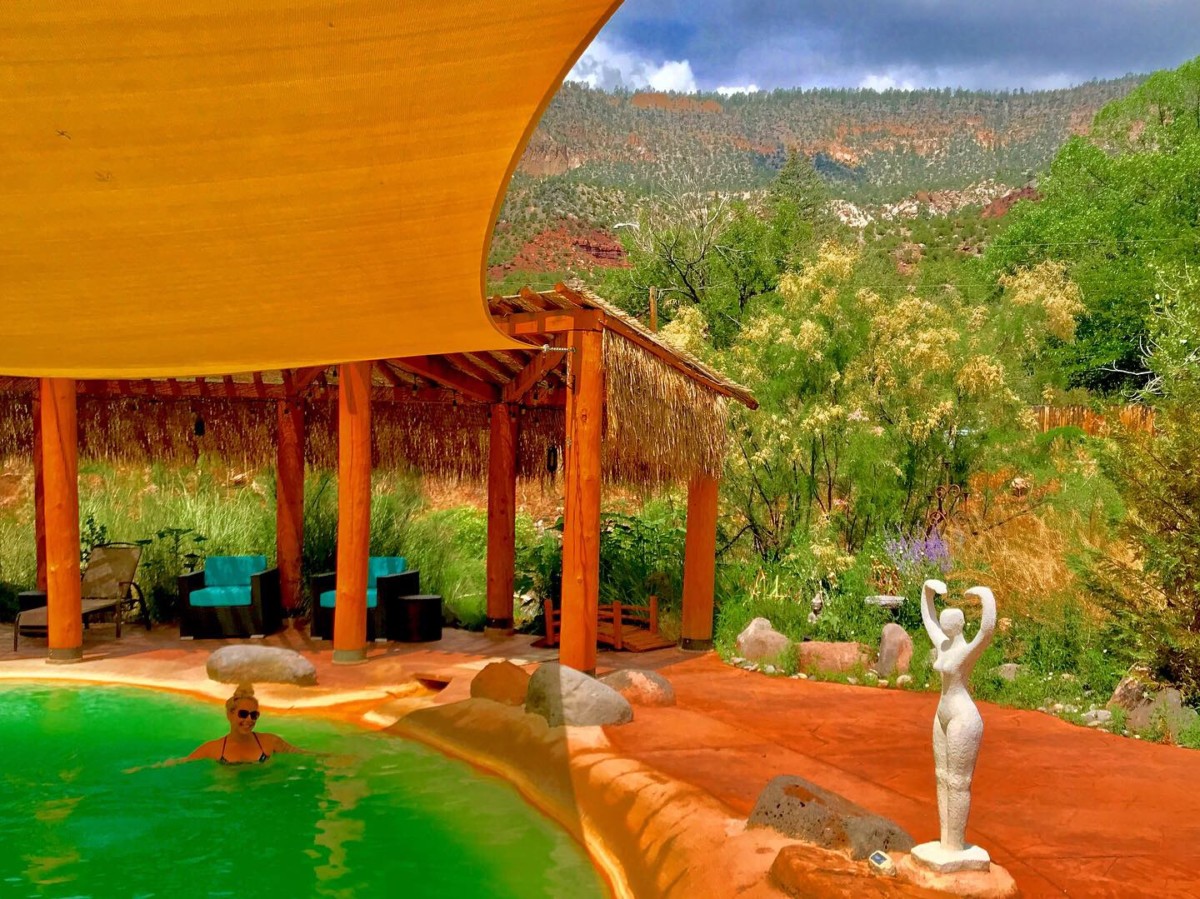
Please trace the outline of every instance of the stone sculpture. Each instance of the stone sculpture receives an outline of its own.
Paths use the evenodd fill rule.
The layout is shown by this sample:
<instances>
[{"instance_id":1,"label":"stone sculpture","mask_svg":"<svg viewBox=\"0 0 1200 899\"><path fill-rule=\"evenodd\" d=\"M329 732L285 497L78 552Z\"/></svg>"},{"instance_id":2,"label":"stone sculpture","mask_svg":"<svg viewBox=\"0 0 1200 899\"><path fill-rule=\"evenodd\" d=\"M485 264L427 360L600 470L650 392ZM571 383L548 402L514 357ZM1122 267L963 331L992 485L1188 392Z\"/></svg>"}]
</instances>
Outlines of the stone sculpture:
<instances>
[{"instance_id":1,"label":"stone sculpture","mask_svg":"<svg viewBox=\"0 0 1200 899\"><path fill-rule=\"evenodd\" d=\"M970 674L993 636L996 623L996 607L992 590L982 587L970 588L965 595L977 597L982 604L982 617L978 634L968 643L963 636L965 618L960 608L946 608L935 618L934 595L946 595L946 585L937 579L924 582L921 608L924 625L936 649L935 670L941 674L941 697L933 723L933 738L940 826L940 841L920 844L912 849L912 857L925 866L940 873L974 870L989 871L991 859L985 849L965 843L965 831L971 802L970 787L983 733L982 719L967 690Z\"/></svg>"}]
</instances>

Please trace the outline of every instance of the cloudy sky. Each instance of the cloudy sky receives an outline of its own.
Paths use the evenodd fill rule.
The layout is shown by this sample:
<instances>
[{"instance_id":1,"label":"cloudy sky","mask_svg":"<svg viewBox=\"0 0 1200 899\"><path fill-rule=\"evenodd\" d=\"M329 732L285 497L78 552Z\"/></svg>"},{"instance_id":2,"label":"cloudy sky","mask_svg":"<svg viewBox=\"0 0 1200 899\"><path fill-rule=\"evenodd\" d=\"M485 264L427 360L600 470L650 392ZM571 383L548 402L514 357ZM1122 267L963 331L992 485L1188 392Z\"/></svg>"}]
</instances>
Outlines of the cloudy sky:
<instances>
[{"instance_id":1,"label":"cloudy sky","mask_svg":"<svg viewBox=\"0 0 1200 899\"><path fill-rule=\"evenodd\" d=\"M885 88L941 87L1046 89L1175 66L1200 54L1200 0L626 0L571 73L571 79L611 89L617 87L683 91L723 91L826 86Z\"/></svg>"}]
</instances>

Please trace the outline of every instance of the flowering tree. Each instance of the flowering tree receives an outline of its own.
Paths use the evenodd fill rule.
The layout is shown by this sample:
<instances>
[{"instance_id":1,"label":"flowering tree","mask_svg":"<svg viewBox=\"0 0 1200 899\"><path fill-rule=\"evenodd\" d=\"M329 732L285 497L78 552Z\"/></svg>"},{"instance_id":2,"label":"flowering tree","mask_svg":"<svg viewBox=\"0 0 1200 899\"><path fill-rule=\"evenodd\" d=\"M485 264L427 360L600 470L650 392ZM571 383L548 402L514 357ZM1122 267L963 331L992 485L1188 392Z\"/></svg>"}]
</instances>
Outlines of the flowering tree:
<instances>
[{"instance_id":1,"label":"flowering tree","mask_svg":"<svg viewBox=\"0 0 1200 899\"><path fill-rule=\"evenodd\" d=\"M922 294L845 243L830 242L779 281L780 304L753 317L720 362L757 393L763 408L736 417L736 445L729 464L729 494L741 514L741 529L766 561L828 556L831 545L843 556L857 552L871 536L883 530L927 534L931 513L948 484L962 486L989 438L1002 429L1019 430L1030 423L1014 386L1025 376L1022 362L1052 331L1069 340L1070 324L1079 307L1061 267L1015 273L998 300L987 305L967 303L953 288L936 287Z\"/></svg>"}]
</instances>

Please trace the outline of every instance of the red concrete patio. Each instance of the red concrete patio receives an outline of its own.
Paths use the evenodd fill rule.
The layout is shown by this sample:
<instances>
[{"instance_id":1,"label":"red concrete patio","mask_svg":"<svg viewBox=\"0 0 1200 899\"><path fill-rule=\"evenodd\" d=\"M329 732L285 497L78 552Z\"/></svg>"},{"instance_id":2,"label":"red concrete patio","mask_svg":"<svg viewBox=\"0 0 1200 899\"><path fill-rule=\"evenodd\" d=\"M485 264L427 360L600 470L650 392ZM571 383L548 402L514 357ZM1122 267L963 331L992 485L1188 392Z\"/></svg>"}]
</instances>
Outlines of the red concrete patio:
<instances>
[{"instance_id":1,"label":"red concrete patio","mask_svg":"<svg viewBox=\"0 0 1200 899\"><path fill-rule=\"evenodd\" d=\"M1072 725L1045 714L980 703L986 731L975 778L968 836L1011 872L1025 897L1200 897L1200 801L1195 793L1200 757L1194 750L1146 743ZM897 822L921 842L937 837L937 816L930 727L938 699L937 693L918 693L769 677L733 668L710 654L660 669L676 688L678 706L666 709L639 709L632 725L606 730L614 749L713 794L743 817L748 815L761 788L776 774L799 774Z\"/></svg>"}]
</instances>

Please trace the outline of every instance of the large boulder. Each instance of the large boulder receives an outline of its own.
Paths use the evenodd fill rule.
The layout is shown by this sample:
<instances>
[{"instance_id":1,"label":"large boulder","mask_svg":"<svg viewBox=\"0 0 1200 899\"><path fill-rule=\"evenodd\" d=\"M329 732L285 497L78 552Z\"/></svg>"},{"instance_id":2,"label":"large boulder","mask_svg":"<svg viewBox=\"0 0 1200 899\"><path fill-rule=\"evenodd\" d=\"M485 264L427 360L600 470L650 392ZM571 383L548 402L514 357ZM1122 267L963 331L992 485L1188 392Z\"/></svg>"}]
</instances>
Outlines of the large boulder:
<instances>
[{"instance_id":1,"label":"large boulder","mask_svg":"<svg viewBox=\"0 0 1200 899\"><path fill-rule=\"evenodd\" d=\"M526 699L526 711L543 716L550 726L570 725L577 726L625 724L633 720L633 710L628 700L611 687L579 671L557 663L548 663L540 666L530 678Z\"/></svg>"},{"instance_id":2,"label":"large boulder","mask_svg":"<svg viewBox=\"0 0 1200 899\"><path fill-rule=\"evenodd\" d=\"M600 679L600 681L616 690L632 704L647 706L673 706L676 702L675 694L672 686L666 678L656 672L643 670L626 669L614 672Z\"/></svg>"},{"instance_id":3,"label":"large boulder","mask_svg":"<svg viewBox=\"0 0 1200 899\"><path fill-rule=\"evenodd\" d=\"M488 664L472 679L470 686L470 694L472 698L484 698L512 706L521 706L525 702L530 676L524 669L505 660Z\"/></svg>"},{"instance_id":4,"label":"large boulder","mask_svg":"<svg viewBox=\"0 0 1200 899\"><path fill-rule=\"evenodd\" d=\"M759 617L753 619L739 635L736 641L737 655L747 660L756 662L776 659L792 645L790 639L775 631L768 619Z\"/></svg>"},{"instance_id":5,"label":"large boulder","mask_svg":"<svg viewBox=\"0 0 1200 899\"><path fill-rule=\"evenodd\" d=\"M861 860L877 849L906 851L912 848L914 840L894 822L876 815L840 796L799 777L780 774L770 781L758 798L748 821L749 826L769 827L789 837L829 849L848 851L852 859Z\"/></svg>"},{"instance_id":6,"label":"large boulder","mask_svg":"<svg viewBox=\"0 0 1200 899\"><path fill-rule=\"evenodd\" d=\"M890 622L883 627L879 649L878 658L874 667L875 672L882 678L889 678L894 674L908 673L913 652L913 642L911 637L903 627L896 623Z\"/></svg>"},{"instance_id":7,"label":"large boulder","mask_svg":"<svg viewBox=\"0 0 1200 899\"><path fill-rule=\"evenodd\" d=\"M805 641L797 645L800 670L806 671L832 673L845 673L860 667L866 667L870 661L868 648L856 642L845 642Z\"/></svg>"},{"instance_id":8,"label":"large boulder","mask_svg":"<svg viewBox=\"0 0 1200 899\"><path fill-rule=\"evenodd\" d=\"M210 654L206 667L209 679L224 683L280 683L309 686L317 683L316 669L312 663L294 650L249 644L239 644L221 647Z\"/></svg>"},{"instance_id":9,"label":"large boulder","mask_svg":"<svg viewBox=\"0 0 1200 899\"><path fill-rule=\"evenodd\" d=\"M1183 704L1181 695L1178 690L1147 683L1136 677L1131 676L1121 680L1107 706L1109 710L1121 708L1126 714L1126 726L1131 732L1143 731L1160 726L1174 740L1178 739L1180 732L1197 721L1197 712Z\"/></svg>"}]
</instances>

